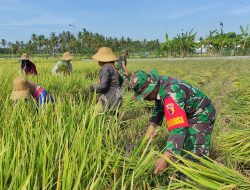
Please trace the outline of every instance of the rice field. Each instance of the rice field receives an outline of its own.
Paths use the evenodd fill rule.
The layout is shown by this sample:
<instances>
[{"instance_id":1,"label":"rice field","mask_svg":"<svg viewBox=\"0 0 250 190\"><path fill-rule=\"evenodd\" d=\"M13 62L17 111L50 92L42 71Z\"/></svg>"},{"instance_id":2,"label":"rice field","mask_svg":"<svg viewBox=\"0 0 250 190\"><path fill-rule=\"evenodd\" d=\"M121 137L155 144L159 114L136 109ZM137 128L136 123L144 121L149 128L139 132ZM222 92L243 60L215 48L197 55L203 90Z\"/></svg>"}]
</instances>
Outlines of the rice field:
<instances>
[{"instance_id":1,"label":"rice field","mask_svg":"<svg viewBox=\"0 0 250 190\"><path fill-rule=\"evenodd\" d=\"M179 163L166 160L173 165L157 177L152 175L155 160L160 156L166 142L168 134L163 124L158 134L153 140L148 141L143 138L150 114L151 102L134 102L130 91L124 91L124 104L120 111L119 117L99 113L96 104L96 97L91 97L89 93L89 85L98 82L98 73L100 69L97 63L90 60L73 60L73 76L63 77L52 76L51 72L56 60L39 58L33 60L37 67L38 77L30 76L29 80L35 82L43 87L56 98L55 105L49 105L43 110L34 110L34 102L13 104L10 99L13 79L19 74L19 64L17 60L5 59L0 59L0 93L0 189L54 189L58 190L79 189L107 190L116 189L120 190L133 189L145 190L154 189L250 189L250 66L250 60L187 60L183 61L139 60L128 61L128 70L132 72L141 69L149 72L154 68L158 70L160 74L182 79L202 89L212 100L217 110L218 115L213 133L212 144L210 159L200 159L201 164L196 164L178 156ZM182 172L186 177L179 179L176 171Z\"/></svg>"}]
</instances>

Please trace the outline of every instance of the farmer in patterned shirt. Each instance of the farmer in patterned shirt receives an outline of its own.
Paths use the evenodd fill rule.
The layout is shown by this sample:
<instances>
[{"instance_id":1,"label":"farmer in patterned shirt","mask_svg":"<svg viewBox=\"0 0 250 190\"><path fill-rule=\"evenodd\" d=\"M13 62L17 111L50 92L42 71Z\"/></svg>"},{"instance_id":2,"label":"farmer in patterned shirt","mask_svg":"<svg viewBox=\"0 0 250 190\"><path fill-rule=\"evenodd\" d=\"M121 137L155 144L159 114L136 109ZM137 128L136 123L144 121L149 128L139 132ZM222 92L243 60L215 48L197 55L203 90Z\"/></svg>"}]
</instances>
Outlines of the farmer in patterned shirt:
<instances>
[{"instance_id":1,"label":"farmer in patterned shirt","mask_svg":"<svg viewBox=\"0 0 250 190\"><path fill-rule=\"evenodd\" d=\"M116 62L115 62L118 72L122 78L123 79L123 83L126 85L129 81L128 80L129 74L127 68L126 69L127 64L127 60L128 52L127 50L123 50L122 53L122 54Z\"/></svg>"},{"instance_id":2,"label":"farmer in patterned shirt","mask_svg":"<svg viewBox=\"0 0 250 190\"><path fill-rule=\"evenodd\" d=\"M31 98L34 98L37 102L39 105L39 106L43 108L46 103L53 103L54 101L53 97L48 94L46 90L42 87L35 84L22 77L17 77L13 82L13 90L11 96L11 100L13 100L15 102L19 100L27 100Z\"/></svg>"},{"instance_id":3,"label":"farmer in patterned shirt","mask_svg":"<svg viewBox=\"0 0 250 190\"><path fill-rule=\"evenodd\" d=\"M58 75L58 76L63 75L71 75L72 73L72 64L70 62L73 58L73 57L70 52L64 52L61 60L57 62L52 71L52 73Z\"/></svg>"},{"instance_id":4,"label":"farmer in patterned shirt","mask_svg":"<svg viewBox=\"0 0 250 190\"><path fill-rule=\"evenodd\" d=\"M91 85L90 90L92 93L95 92L99 94L98 99L98 103L100 106L100 112L110 111L114 114L117 110L117 109L121 107L123 100L121 90L121 83L118 72L116 68L114 63L117 59L111 48L107 47L100 47L97 52L92 58L97 61L98 61L98 64L102 67L100 72L99 75L99 84L95 85Z\"/></svg>"},{"instance_id":5,"label":"farmer in patterned shirt","mask_svg":"<svg viewBox=\"0 0 250 190\"><path fill-rule=\"evenodd\" d=\"M164 115L166 119L166 127L169 132L169 136L165 147L163 150L165 156L171 158L173 154L176 154L184 156L185 152L183 150L189 151L201 157L204 156L208 156L210 147L211 136L216 116L216 111L211 101L205 94L195 87L183 81L165 76L158 76L157 70L153 70L150 74L140 70L133 74L130 83L130 87L134 90L136 100L142 100L155 101L155 106L152 110L152 116L149 120L149 126L146 132L146 137L149 139L155 136L157 132L155 129L156 125L161 125ZM154 174L158 174L166 168L168 167L167 162L162 158L157 160L155 165ZM192 159L191 155L186 157Z\"/></svg>"},{"instance_id":6,"label":"farmer in patterned shirt","mask_svg":"<svg viewBox=\"0 0 250 190\"><path fill-rule=\"evenodd\" d=\"M35 75L37 75L38 74L36 68L35 64L28 59L30 59L30 55L27 53L23 53L20 60L20 71L21 75L23 73L26 75L30 74Z\"/></svg>"}]
</instances>

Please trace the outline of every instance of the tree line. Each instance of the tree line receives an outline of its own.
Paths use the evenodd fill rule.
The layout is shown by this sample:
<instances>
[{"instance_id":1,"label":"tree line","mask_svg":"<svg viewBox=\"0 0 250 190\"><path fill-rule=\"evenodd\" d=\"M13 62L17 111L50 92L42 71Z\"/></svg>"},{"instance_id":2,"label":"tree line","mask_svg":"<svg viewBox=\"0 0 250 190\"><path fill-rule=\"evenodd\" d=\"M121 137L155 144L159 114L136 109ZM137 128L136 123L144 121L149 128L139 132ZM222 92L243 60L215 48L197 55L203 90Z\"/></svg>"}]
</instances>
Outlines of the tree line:
<instances>
[{"instance_id":1,"label":"tree line","mask_svg":"<svg viewBox=\"0 0 250 190\"><path fill-rule=\"evenodd\" d=\"M89 57L95 53L96 49L102 46L107 46L112 48L116 52L120 52L124 49L127 49L132 55L142 57L186 57L199 55L212 56L221 55L219 56L240 55L250 55L250 43L249 24L246 27L240 26L241 33L229 32L225 33L223 30L223 25L220 29L209 31L209 34L205 37L201 37L197 38L197 33L192 30L187 32L182 32L171 39L166 32L166 42L160 42L158 39L154 40L133 40L129 37L125 38L107 37L98 33L91 32L84 29L75 35L69 31L63 31L57 35L53 32L47 37L42 34L38 35L33 33L31 37L27 42L22 41L8 42L4 39L1 39L0 43L1 45L0 50L0 54L17 54L19 55L24 52L28 52L32 54L45 54L51 56L67 51L71 51L75 54L80 54Z\"/></svg>"},{"instance_id":2,"label":"tree line","mask_svg":"<svg viewBox=\"0 0 250 190\"><path fill-rule=\"evenodd\" d=\"M209 34L205 37L200 37L197 41L196 39L197 33L194 33L193 30L186 32L182 32L172 39L169 39L168 33L166 36L166 41L161 44L161 49L163 53L164 51L165 56L178 57L186 57L195 55L218 56L223 56L246 55L250 55L250 40L249 25L245 26L247 27L240 26L240 34L233 32L229 32L225 33L222 27L218 30L209 31Z\"/></svg>"},{"instance_id":3,"label":"tree line","mask_svg":"<svg viewBox=\"0 0 250 190\"><path fill-rule=\"evenodd\" d=\"M70 51L75 54L81 54L88 57L94 54L97 48L104 46L110 47L116 52L120 52L126 49L134 53L148 52L151 53L160 51L161 44L159 40L148 40L144 39L143 41L137 40L133 40L129 37L127 38L121 37L120 39L113 37L106 37L98 33L93 33L84 29L80 31L75 35L69 31L63 31L57 35L54 31L47 37L43 35L32 34L31 38L26 42L22 41L8 42L4 39L1 39L0 43L2 47L0 49L0 53L5 54L20 54L24 52L28 52L32 54L47 54L51 56L55 56L55 54L60 54L66 51Z\"/></svg>"}]
</instances>

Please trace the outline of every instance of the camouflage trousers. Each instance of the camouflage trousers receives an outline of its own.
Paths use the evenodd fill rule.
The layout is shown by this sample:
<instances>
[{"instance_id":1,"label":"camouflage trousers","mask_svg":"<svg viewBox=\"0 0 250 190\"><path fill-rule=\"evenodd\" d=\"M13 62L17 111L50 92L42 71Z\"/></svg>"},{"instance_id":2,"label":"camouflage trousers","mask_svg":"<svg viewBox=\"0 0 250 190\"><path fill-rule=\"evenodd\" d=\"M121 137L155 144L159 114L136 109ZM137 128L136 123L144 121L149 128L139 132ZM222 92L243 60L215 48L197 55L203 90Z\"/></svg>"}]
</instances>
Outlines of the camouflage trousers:
<instances>
[{"instance_id":1,"label":"camouflage trousers","mask_svg":"<svg viewBox=\"0 0 250 190\"><path fill-rule=\"evenodd\" d=\"M178 128L171 131L165 148L164 147L164 152L166 151L174 153L183 156L186 154L183 150L185 150L195 154L201 157L208 156L209 154L210 147L211 143L211 136L214 124L214 120L213 122L196 124L190 124L190 126L185 128ZM192 159L191 155L186 155L187 158Z\"/></svg>"}]
</instances>

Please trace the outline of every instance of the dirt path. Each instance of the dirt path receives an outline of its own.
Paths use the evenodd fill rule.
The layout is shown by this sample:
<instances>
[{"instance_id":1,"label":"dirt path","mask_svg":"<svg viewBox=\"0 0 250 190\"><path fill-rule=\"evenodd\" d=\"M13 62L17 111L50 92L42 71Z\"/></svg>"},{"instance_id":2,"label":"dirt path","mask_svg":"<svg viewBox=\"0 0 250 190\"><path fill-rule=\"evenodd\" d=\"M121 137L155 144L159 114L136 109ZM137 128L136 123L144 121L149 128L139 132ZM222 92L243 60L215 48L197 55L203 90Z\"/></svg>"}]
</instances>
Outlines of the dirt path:
<instances>
[{"instance_id":1,"label":"dirt path","mask_svg":"<svg viewBox=\"0 0 250 190\"><path fill-rule=\"evenodd\" d=\"M225 56L223 57L195 57L179 58L145 58L131 59L127 59L130 61L175 61L192 60L250 60L250 56Z\"/></svg>"}]
</instances>

